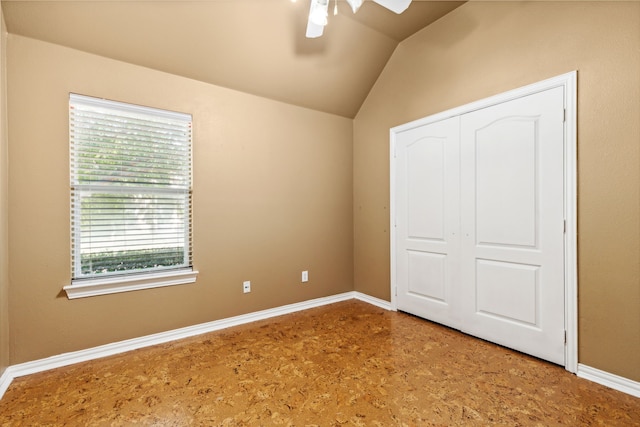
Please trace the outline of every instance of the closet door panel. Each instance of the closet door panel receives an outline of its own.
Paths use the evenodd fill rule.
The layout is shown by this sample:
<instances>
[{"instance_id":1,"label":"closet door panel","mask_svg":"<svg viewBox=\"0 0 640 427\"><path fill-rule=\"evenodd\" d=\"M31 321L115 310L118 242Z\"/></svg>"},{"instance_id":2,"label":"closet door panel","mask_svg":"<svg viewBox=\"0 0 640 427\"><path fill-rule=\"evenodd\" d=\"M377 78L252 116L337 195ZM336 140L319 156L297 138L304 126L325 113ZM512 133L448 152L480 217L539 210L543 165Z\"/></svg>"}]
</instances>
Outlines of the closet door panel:
<instances>
[{"instance_id":1,"label":"closet door panel","mask_svg":"<svg viewBox=\"0 0 640 427\"><path fill-rule=\"evenodd\" d=\"M478 244L535 247L537 230L536 207L537 190L536 183L536 158L535 123L527 120L505 120L490 125L477 131L475 136L476 200L477 240ZM522 136L514 139L512 135Z\"/></svg>"},{"instance_id":2,"label":"closet door panel","mask_svg":"<svg viewBox=\"0 0 640 427\"><path fill-rule=\"evenodd\" d=\"M397 292L396 301L398 309L459 329L459 304L455 302L458 293L455 287L459 282L458 274L459 180L459 118L453 118L419 127L399 133L396 139L396 256Z\"/></svg>"},{"instance_id":3,"label":"closet door panel","mask_svg":"<svg viewBox=\"0 0 640 427\"><path fill-rule=\"evenodd\" d=\"M466 114L461 117L461 216L462 232L460 268L461 274L462 331L564 365L564 240L563 155L564 151L563 116L563 88L549 90Z\"/></svg>"}]
</instances>

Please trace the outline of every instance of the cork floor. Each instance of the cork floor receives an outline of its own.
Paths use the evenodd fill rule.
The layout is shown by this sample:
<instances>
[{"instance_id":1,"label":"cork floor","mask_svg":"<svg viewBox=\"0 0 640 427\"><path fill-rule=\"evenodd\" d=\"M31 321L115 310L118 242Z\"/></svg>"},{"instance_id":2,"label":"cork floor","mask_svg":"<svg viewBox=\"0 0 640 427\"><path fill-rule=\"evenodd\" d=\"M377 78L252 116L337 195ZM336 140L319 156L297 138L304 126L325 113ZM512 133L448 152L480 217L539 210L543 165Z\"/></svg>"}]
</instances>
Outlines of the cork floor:
<instances>
[{"instance_id":1,"label":"cork floor","mask_svg":"<svg viewBox=\"0 0 640 427\"><path fill-rule=\"evenodd\" d=\"M530 426L640 426L640 400L577 377L556 366L402 313L390 312L356 300L352 300L109 357L15 379L0 402L0 426L117 426L140 425L167 426L468 426L483 425Z\"/></svg>"}]
</instances>

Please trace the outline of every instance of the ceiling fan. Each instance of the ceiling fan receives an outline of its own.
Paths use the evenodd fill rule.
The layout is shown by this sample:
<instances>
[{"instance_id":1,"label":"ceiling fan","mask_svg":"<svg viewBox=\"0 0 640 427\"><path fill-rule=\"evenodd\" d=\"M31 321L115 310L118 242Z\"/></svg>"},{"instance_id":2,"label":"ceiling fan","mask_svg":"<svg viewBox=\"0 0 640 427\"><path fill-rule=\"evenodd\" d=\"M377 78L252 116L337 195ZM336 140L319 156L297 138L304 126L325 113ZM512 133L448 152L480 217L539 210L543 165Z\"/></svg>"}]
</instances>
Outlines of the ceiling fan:
<instances>
[{"instance_id":1,"label":"ceiling fan","mask_svg":"<svg viewBox=\"0 0 640 427\"><path fill-rule=\"evenodd\" d=\"M330 0L311 0L311 3L306 32L306 38L316 38L322 36L324 27L328 24L328 12ZM411 2L411 0L372 0L376 3L398 14L406 10ZM358 11L364 0L346 0L351 7L354 14ZM333 13L337 14L337 2Z\"/></svg>"}]
</instances>

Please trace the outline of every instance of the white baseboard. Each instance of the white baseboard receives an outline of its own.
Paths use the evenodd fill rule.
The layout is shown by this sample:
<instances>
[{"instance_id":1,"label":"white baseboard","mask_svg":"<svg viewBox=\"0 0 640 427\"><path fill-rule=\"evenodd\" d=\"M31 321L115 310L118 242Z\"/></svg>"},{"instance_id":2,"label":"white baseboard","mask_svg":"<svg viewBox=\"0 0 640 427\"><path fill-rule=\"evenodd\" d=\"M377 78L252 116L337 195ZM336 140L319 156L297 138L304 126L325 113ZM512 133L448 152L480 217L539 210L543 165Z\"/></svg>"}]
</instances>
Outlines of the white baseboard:
<instances>
[{"instance_id":1,"label":"white baseboard","mask_svg":"<svg viewBox=\"0 0 640 427\"><path fill-rule=\"evenodd\" d=\"M608 387L640 398L640 383L617 375L581 364L578 364L577 376Z\"/></svg>"},{"instance_id":2,"label":"white baseboard","mask_svg":"<svg viewBox=\"0 0 640 427\"><path fill-rule=\"evenodd\" d=\"M244 324L351 299L356 299L387 310L393 310L391 303L359 292L352 291L344 293L287 305L210 322L104 345L74 352L67 353L47 358L10 366L5 371L0 377L0 400L9 387L14 378L104 357L154 345L160 344ZM577 376L640 398L640 383L584 365L578 364Z\"/></svg>"},{"instance_id":3,"label":"white baseboard","mask_svg":"<svg viewBox=\"0 0 640 427\"><path fill-rule=\"evenodd\" d=\"M359 300L384 309L392 311L391 303L387 301L374 297L358 292L354 292L354 298Z\"/></svg>"},{"instance_id":4,"label":"white baseboard","mask_svg":"<svg viewBox=\"0 0 640 427\"><path fill-rule=\"evenodd\" d=\"M376 298L352 291L344 293L310 300L228 318L173 330L122 341L73 352L66 353L46 358L10 366L6 370L0 377L0 400L14 378L104 357L202 334L244 324L321 306L352 299L358 299L383 308L385 302Z\"/></svg>"},{"instance_id":5,"label":"white baseboard","mask_svg":"<svg viewBox=\"0 0 640 427\"><path fill-rule=\"evenodd\" d=\"M122 353L129 351L160 344L244 324L274 317L355 298L354 291L341 294L310 300L237 316L154 334L99 346L83 350L58 355L12 366L8 369L14 378L86 361Z\"/></svg>"},{"instance_id":6,"label":"white baseboard","mask_svg":"<svg viewBox=\"0 0 640 427\"><path fill-rule=\"evenodd\" d=\"M11 370L9 366L3 373L0 377L0 400L10 385L14 377L11 373Z\"/></svg>"}]
</instances>

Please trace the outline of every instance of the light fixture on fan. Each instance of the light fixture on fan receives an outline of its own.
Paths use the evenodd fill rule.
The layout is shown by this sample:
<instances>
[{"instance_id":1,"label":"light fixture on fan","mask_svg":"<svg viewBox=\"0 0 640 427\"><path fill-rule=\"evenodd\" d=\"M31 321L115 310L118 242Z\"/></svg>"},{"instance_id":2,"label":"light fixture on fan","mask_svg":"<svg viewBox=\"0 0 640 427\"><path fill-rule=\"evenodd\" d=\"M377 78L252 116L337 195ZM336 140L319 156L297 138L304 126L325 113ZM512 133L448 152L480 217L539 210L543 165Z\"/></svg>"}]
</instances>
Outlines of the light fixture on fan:
<instances>
[{"instance_id":1,"label":"light fixture on fan","mask_svg":"<svg viewBox=\"0 0 640 427\"><path fill-rule=\"evenodd\" d=\"M330 0L311 0L309 16L307 25L306 34L306 38L315 38L320 37L323 33L324 27L328 22L328 9ZM411 0L372 0L376 3L398 14L401 13L409 7ZM363 3L363 0L346 0L355 14ZM334 13L337 14L337 3Z\"/></svg>"}]
</instances>

